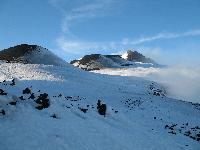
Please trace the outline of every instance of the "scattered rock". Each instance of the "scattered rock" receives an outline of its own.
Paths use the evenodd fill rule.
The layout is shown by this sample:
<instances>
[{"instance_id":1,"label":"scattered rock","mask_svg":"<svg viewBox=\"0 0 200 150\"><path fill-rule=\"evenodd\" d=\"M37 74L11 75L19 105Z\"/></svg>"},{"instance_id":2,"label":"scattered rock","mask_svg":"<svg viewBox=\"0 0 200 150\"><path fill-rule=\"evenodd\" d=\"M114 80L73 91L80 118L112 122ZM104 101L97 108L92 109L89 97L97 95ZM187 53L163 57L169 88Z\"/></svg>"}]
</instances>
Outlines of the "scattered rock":
<instances>
[{"instance_id":1,"label":"scattered rock","mask_svg":"<svg viewBox=\"0 0 200 150\"><path fill-rule=\"evenodd\" d=\"M102 104L100 100L98 100L97 105L97 109L100 115L104 115L105 118L106 112L106 104Z\"/></svg>"},{"instance_id":2,"label":"scattered rock","mask_svg":"<svg viewBox=\"0 0 200 150\"><path fill-rule=\"evenodd\" d=\"M36 109L41 110L43 109L43 106L41 105L39 105L35 107Z\"/></svg>"},{"instance_id":3,"label":"scattered rock","mask_svg":"<svg viewBox=\"0 0 200 150\"><path fill-rule=\"evenodd\" d=\"M185 124L181 124L183 125L179 127L178 124L167 125L166 124L165 129L170 130L168 133L175 134L180 133L178 134L183 134L183 135L188 137L194 140L199 141L200 141L200 128L198 126L192 127L187 126L190 124L186 123Z\"/></svg>"},{"instance_id":4,"label":"scattered rock","mask_svg":"<svg viewBox=\"0 0 200 150\"><path fill-rule=\"evenodd\" d=\"M56 114L52 114L50 117L58 119L57 115Z\"/></svg>"},{"instance_id":5,"label":"scattered rock","mask_svg":"<svg viewBox=\"0 0 200 150\"><path fill-rule=\"evenodd\" d=\"M23 94L30 94L31 92L32 91L28 88L27 88L23 90Z\"/></svg>"},{"instance_id":6,"label":"scattered rock","mask_svg":"<svg viewBox=\"0 0 200 150\"><path fill-rule=\"evenodd\" d=\"M191 134L191 132L189 131L187 131L183 134L186 136L190 136Z\"/></svg>"},{"instance_id":7,"label":"scattered rock","mask_svg":"<svg viewBox=\"0 0 200 150\"><path fill-rule=\"evenodd\" d=\"M35 99L34 93L32 93L30 97L27 99Z\"/></svg>"},{"instance_id":8,"label":"scattered rock","mask_svg":"<svg viewBox=\"0 0 200 150\"><path fill-rule=\"evenodd\" d=\"M88 109L83 108L79 108L82 112L86 113Z\"/></svg>"},{"instance_id":9,"label":"scattered rock","mask_svg":"<svg viewBox=\"0 0 200 150\"><path fill-rule=\"evenodd\" d=\"M67 96L68 100L69 99L73 98L71 96Z\"/></svg>"},{"instance_id":10,"label":"scattered rock","mask_svg":"<svg viewBox=\"0 0 200 150\"><path fill-rule=\"evenodd\" d=\"M176 135L176 132L172 131L169 131L171 132L167 132L175 135Z\"/></svg>"},{"instance_id":11,"label":"scattered rock","mask_svg":"<svg viewBox=\"0 0 200 150\"><path fill-rule=\"evenodd\" d=\"M1 111L0 109L0 113L3 115L5 115L5 110L3 108Z\"/></svg>"},{"instance_id":12,"label":"scattered rock","mask_svg":"<svg viewBox=\"0 0 200 150\"><path fill-rule=\"evenodd\" d=\"M15 79L14 79L10 82L13 82L9 85L13 86L16 85Z\"/></svg>"},{"instance_id":13,"label":"scattered rock","mask_svg":"<svg viewBox=\"0 0 200 150\"><path fill-rule=\"evenodd\" d=\"M20 95L19 99L21 100L25 100L22 95L21 97Z\"/></svg>"},{"instance_id":14,"label":"scattered rock","mask_svg":"<svg viewBox=\"0 0 200 150\"><path fill-rule=\"evenodd\" d=\"M5 90L0 89L0 95L6 95L8 94L3 91Z\"/></svg>"},{"instance_id":15,"label":"scattered rock","mask_svg":"<svg viewBox=\"0 0 200 150\"><path fill-rule=\"evenodd\" d=\"M13 102L9 102L10 105L16 105L16 101L11 101Z\"/></svg>"},{"instance_id":16,"label":"scattered rock","mask_svg":"<svg viewBox=\"0 0 200 150\"><path fill-rule=\"evenodd\" d=\"M37 106L35 107L40 110L44 108L48 108L50 105L49 99L48 98L48 94L46 93L42 93L44 94L40 94L40 95L36 101L35 102L39 105Z\"/></svg>"}]
</instances>

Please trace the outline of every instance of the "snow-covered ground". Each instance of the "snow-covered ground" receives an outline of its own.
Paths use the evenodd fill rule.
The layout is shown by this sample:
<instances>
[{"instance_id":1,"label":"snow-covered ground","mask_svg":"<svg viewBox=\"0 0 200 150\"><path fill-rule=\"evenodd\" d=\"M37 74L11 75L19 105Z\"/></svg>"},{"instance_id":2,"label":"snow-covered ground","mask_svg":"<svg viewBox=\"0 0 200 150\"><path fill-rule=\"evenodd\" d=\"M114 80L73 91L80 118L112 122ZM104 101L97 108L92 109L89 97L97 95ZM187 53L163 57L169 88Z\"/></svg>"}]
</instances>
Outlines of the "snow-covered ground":
<instances>
[{"instance_id":1,"label":"snow-covered ground","mask_svg":"<svg viewBox=\"0 0 200 150\"><path fill-rule=\"evenodd\" d=\"M200 75L200 69L197 67L176 66L175 66L169 66L167 67L156 68L152 67L143 68L145 67L127 68L110 68L98 70L96 70L90 71L96 73L112 75L123 76L132 76L141 77L147 80L150 80L156 82L165 87L165 88L168 92L168 96L173 98L180 99L185 101L189 101L197 103L200 103L200 78L199 73Z\"/></svg>"},{"instance_id":2,"label":"snow-covered ground","mask_svg":"<svg viewBox=\"0 0 200 150\"><path fill-rule=\"evenodd\" d=\"M59 66L35 64L0 63L0 133L0 150L34 150L38 149L45 150L64 150L68 149L75 150L113 150L132 150L134 149L141 150L200 150L200 105L168 98L164 88L154 82L149 81L142 78L130 76L112 76L99 74L83 71L69 65L63 66ZM48 106L41 110L37 109L38 105L38 97L45 93L48 94ZM99 99L105 102L107 106L106 116L99 115L96 106ZM31 90L26 94L25 89L27 88Z\"/></svg>"}]
</instances>

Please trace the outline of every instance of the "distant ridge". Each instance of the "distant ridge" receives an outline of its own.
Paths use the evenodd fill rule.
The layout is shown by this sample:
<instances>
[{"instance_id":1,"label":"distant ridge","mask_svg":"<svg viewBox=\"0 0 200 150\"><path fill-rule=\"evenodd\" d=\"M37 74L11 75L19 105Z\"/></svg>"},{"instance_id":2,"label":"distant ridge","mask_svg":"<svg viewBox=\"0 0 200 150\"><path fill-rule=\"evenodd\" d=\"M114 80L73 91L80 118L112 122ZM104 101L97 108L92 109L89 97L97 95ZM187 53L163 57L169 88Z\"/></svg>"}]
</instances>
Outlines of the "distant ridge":
<instances>
[{"instance_id":1,"label":"distant ridge","mask_svg":"<svg viewBox=\"0 0 200 150\"><path fill-rule=\"evenodd\" d=\"M136 67L159 67L159 65L153 60L144 56L136 51L134 51L128 50L127 52L122 55L106 55L96 54L86 55L82 58L78 60L74 60L70 62L72 64L84 70L88 71L95 70L99 70L105 68L117 68Z\"/></svg>"}]
</instances>

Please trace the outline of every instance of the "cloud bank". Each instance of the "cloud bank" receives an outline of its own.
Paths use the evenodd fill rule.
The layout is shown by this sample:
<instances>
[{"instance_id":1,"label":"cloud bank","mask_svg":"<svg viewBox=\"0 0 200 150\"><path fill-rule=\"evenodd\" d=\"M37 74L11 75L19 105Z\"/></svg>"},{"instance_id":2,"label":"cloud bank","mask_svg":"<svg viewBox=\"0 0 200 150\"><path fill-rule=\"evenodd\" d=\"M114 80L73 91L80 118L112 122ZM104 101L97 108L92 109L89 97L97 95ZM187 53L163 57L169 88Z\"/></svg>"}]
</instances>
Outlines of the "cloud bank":
<instances>
[{"instance_id":1,"label":"cloud bank","mask_svg":"<svg viewBox=\"0 0 200 150\"><path fill-rule=\"evenodd\" d=\"M129 40L125 43L127 44L131 44L134 45L143 43L148 42L149 42L161 39L171 39L183 37L198 36L200 36L200 29L196 29L198 30L193 30L180 33L163 32L157 34L153 36L139 38L134 40Z\"/></svg>"},{"instance_id":2,"label":"cloud bank","mask_svg":"<svg viewBox=\"0 0 200 150\"><path fill-rule=\"evenodd\" d=\"M96 70L92 72L103 74L115 75L124 76L131 76L142 77L149 80L154 81L162 85L166 89L168 97L179 99L196 103L200 103L200 75L199 77L200 71L200 67L196 66L191 67L181 66L170 66L172 67L164 68L145 68L137 67L139 68L115 69L108 69Z\"/></svg>"},{"instance_id":3,"label":"cloud bank","mask_svg":"<svg viewBox=\"0 0 200 150\"><path fill-rule=\"evenodd\" d=\"M165 69L161 69L160 71L155 72L147 77L150 79L162 84L163 85L167 88L168 92L169 95L174 98L181 99L187 101L196 102L200 103L200 69L197 65L197 67L192 67L174 66L175 67L170 67Z\"/></svg>"}]
</instances>

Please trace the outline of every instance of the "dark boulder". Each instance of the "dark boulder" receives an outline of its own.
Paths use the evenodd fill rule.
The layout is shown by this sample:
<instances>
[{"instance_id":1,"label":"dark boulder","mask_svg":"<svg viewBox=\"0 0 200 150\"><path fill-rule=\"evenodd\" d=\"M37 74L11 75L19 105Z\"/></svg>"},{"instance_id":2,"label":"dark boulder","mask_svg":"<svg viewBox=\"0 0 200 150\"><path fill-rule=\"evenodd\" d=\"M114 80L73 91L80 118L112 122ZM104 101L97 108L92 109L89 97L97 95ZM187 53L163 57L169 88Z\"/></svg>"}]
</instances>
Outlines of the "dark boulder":
<instances>
[{"instance_id":1,"label":"dark boulder","mask_svg":"<svg viewBox=\"0 0 200 150\"><path fill-rule=\"evenodd\" d=\"M15 79L14 79L10 82L13 82L9 85L13 86L16 85Z\"/></svg>"},{"instance_id":2,"label":"dark boulder","mask_svg":"<svg viewBox=\"0 0 200 150\"><path fill-rule=\"evenodd\" d=\"M88 109L83 108L79 108L82 112L86 113Z\"/></svg>"},{"instance_id":3,"label":"dark boulder","mask_svg":"<svg viewBox=\"0 0 200 150\"><path fill-rule=\"evenodd\" d=\"M5 115L5 110L3 108L1 111L0 109L0 113L3 115Z\"/></svg>"},{"instance_id":4,"label":"dark boulder","mask_svg":"<svg viewBox=\"0 0 200 150\"><path fill-rule=\"evenodd\" d=\"M22 95L21 97L20 95L19 99L21 100L25 100Z\"/></svg>"},{"instance_id":5,"label":"dark boulder","mask_svg":"<svg viewBox=\"0 0 200 150\"><path fill-rule=\"evenodd\" d=\"M58 118L56 114L55 113L50 116L50 117L58 119L56 118Z\"/></svg>"},{"instance_id":6,"label":"dark boulder","mask_svg":"<svg viewBox=\"0 0 200 150\"><path fill-rule=\"evenodd\" d=\"M107 110L106 105L107 104L102 104L100 100L98 100L97 105L97 109L100 115L104 115L105 118L106 112L106 108Z\"/></svg>"},{"instance_id":7,"label":"dark boulder","mask_svg":"<svg viewBox=\"0 0 200 150\"><path fill-rule=\"evenodd\" d=\"M13 102L9 102L10 105L16 105L16 101L11 101Z\"/></svg>"},{"instance_id":8,"label":"dark boulder","mask_svg":"<svg viewBox=\"0 0 200 150\"><path fill-rule=\"evenodd\" d=\"M35 99L34 93L32 93L30 97L27 99Z\"/></svg>"},{"instance_id":9,"label":"dark boulder","mask_svg":"<svg viewBox=\"0 0 200 150\"><path fill-rule=\"evenodd\" d=\"M48 94L46 93L42 93L44 94L40 94L40 95L36 101L35 102L39 105L37 106L35 107L40 110L44 108L48 108L50 106L49 97L48 99Z\"/></svg>"},{"instance_id":10,"label":"dark boulder","mask_svg":"<svg viewBox=\"0 0 200 150\"><path fill-rule=\"evenodd\" d=\"M3 91L5 90L0 89L0 95L6 95L8 94Z\"/></svg>"},{"instance_id":11,"label":"dark boulder","mask_svg":"<svg viewBox=\"0 0 200 150\"><path fill-rule=\"evenodd\" d=\"M23 90L23 94L30 94L31 92L32 91L28 88L27 88Z\"/></svg>"}]
</instances>

